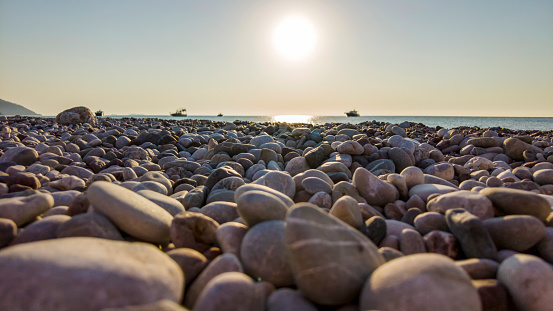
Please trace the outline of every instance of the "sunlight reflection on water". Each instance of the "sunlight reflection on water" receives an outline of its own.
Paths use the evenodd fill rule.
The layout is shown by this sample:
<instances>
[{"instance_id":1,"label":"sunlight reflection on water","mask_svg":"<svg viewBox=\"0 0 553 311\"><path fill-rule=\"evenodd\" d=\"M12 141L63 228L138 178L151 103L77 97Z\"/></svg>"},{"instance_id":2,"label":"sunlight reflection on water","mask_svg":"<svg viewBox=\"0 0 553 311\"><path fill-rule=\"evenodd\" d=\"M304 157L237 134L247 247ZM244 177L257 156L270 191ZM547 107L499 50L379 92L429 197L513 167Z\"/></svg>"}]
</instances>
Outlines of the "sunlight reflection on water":
<instances>
[{"instance_id":1,"label":"sunlight reflection on water","mask_svg":"<svg viewBox=\"0 0 553 311\"><path fill-rule=\"evenodd\" d=\"M276 115L278 116L273 116L274 121L277 122L298 123L313 123L313 116L307 115Z\"/></svg>"}]
</instances>

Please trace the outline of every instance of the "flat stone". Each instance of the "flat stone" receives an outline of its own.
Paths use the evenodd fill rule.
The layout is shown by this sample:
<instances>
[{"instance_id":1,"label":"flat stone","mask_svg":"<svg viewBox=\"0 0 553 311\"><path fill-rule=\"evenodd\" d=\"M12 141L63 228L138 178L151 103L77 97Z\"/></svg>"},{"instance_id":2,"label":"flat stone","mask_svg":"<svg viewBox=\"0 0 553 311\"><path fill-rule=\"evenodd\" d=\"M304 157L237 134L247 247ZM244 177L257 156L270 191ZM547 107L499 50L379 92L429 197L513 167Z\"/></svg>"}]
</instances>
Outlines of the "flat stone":
<instances>
[{"instance_id":1,"label":"flat stone","mask_svg":"<svg viewBox=\"0 0 553 311\"><path fill-rule=\"evenodd\" d=\"M482 258L497 259L497 249L490 235L479 218L462 209L449 209L446 213L446 220L449 228L453 235L458 239L462 249L467 258Z\"/></svg>"},{"instance_id":2,"label":"flat stone","mask_svg":"<svg viewBox=\"0 0 553 311\"><path fill-rule=\"evenodd\" d=\"M534 216L541 220L545 220L551 212L551 207L548 201L537 194L527 191L503 188L487 188L480 191L480 192L488 197L492 202L495 208L499 209L503 213L509 215L527 215Z\"/></svg>"},{"instance_id":3,"label":"flat stone","mask_svg":"<svg viewBox=\"0 0 553 311\"><path fill-rule=\"evenodd\" d=\"M492 238L498 249L507 249L522 252L527 250L539 242L546 235L546 229L542 221L533 216L521 215L510 215L512 216L497 217L483 221L484 226Z\"/></svg>"},{"instance_id":4,"label":"flat stone","mask_svg":"<svg viewBox=\"0 0 553 311\"><path fill-rule=\"evenodd\" d=\"M491 218L494 216L493 204L486 196L480 193L472 191L459 191L441 195L427 202L427 210L433 212L438 212L444 214L448 209L455 208L461 208L466 210L472 214L483 220Z\"/></svg>"},{"instance_id":5,"label":"flat stone","mask_svg":"<svg viewBox=\"0 0 553 311\"><path fill-rule=\"evenodd\" d=\"M73 237L91 237L115 240L123 240L123 237L115 225L106 217L101 214L95 213L85 213L83 214L79 214L72 217L59 226L56 233L58 238Z\"/></svg>"},{"instance_id":6,"label":"flat stone","mask_svg":"<svg viewBox=\"0 0 553 311\"><path fill-rule=\"evenodd\" d=\"M392 173L396 172L396 170L395 165L393 161L388 159L379 159L369 163L365 168L375 175L378 176L382 174Z\"/></svg>"},{"instance_id":7,"label":"flat stone","mask_svg":"<svg viewBox=\"0 0 553 311\"><path fill-rule=\"evenodd\" d=\"M550 294L553 292L553 270L550 265L538 257L525 254L516 254L503 261L499 267L497 276L497 280L505 286L516 305L521 310L550 310L553 303L553 295Z\"/></svg>"},{"instance_id":8,"label":"flat stone","mask_svg":"<svg viewBox=\"0 0 553 311\"><path fill-rule=\"evenodd\" d=\"M352 183L356 188L364 199L371 205L383 206L389 203L393 202L399 198L399 192L393 185L378 178L366 169L362 168L358 168L353 175Z\"/></svg>"},{"instance_id":9,"label":"flat stone","mask_svg":"<svg viewBox=\"0 0 553 311\"><path fill-rule=\"evenodd\" d=\"M264 221L273 220L284 220L287 212L288 208L283 201L271 193L255 190L244 192L239 196L237 202L237 211L240 216L249 227L252 227L256 224Z\"/></svg>"},{"instance_id":10,"label":"flat stone","mask_svg":"<svg viewBox=\"0 0 553 311\"><path fill-rule=\"evenodd\" d=\"M18 147L14 147L6 149L0 158L0 162L8 162L12 161L20 165L28 166L36 162L39 157L38 153L35 149L27 147L22 146Z\"/></svg>"},{"instance_id":11,"label":"flat stone","mask_svg":"<svg viewBox=\"0 0 553 311\"><path fill-rule=\"evenodd\" d=\"M111 183L102 181L98 181L90 185L87 190L87 198L97 211L105 216L113 222L118 228L132 236L150 242L163 243L168 242L170 238L169 231L173 217L165 210L158 205L132 191Z\"/></svg>"},{"instance_id":12,"label":"flat stone","mask_svg":"<svg viewBox=\"0 0 553 311\"><path fill-rule=\"evenodd\" d=\"M420 184L412 187L409 191L409 196L418 195L422 200L426 201L429 196L436 193L440 194L444 194L456 191L458 191L458 189L449 186L436 184Z\"/></svg>"},{"instance_id":13,"label":"flat stone","mask_svg":"<svg viewBox=\"0 0 553 311\"><path fill-rule=\"evenodd\" d=\"M57 236L57 229L65 222L72 218L66 215L56 215L49 217L45 218L32 223L26 226L13 240L11 244L13 245L51 239L55 239Z\"/></svg>"},{"instance_id":14,"label":"flat stone","mask_svg":"<svg viewBox=\"0 0 553 311\"><path fill-rule=\"evenodd\" d=\"M444 256L435 254L416 254L409 256L401 257L390 261L376 269L366 283L360 296L360 310L440 310L446 306L447 310L482 310L478 294L466 272L455 265L454 261ZM432 299L428 299L428 293L432 293Z\"/></svg>"},{"instance_id":15,"label":"flat stone","mask_svg":"<svg viewBox=\"0 0 553 311\"><path fill-rule=\"evenodd\" d=\"M237 203L219 201L215 201L208 204L202 207L199 212L211 218L217 222L217 223L222 224L232 221L239 217L237 209Z\"/></svg>"},{"instance_id":16,"label":"flat stone","mask_svg":"<svg viewBox=\"0 0 553 311\"><path fill-rule=\"evenodd\" d=\"M240 256L245 272L254 279L259 281L263 280L272 283L276 288L285 287L290 287L294 285L294 281L291 269L288 260L285 237L285 225L283 221L274 220L260 223L248 230L243 239L241 245Z\"/></svg>"},{"instance_id":17,"label":"flat stone","mask_svg":"<svg viewBox=\"0 0 553 311\"><path fill-rule=\"evenodd\" d=\"M184 206L177 200L157 192L149 190L141 190L137 192L137 193L161 207L173 216L174 216L181 212L185 211Z\"/></svg>"},{"instance_id":18,"label":"flat stone","mask_svg":"<svg viewBox=\"0 0 553 311\"><path fill-rule=\"evenodd\" d=\"M449 230L446 222L445 215L435 212L427 212L421 214L415 218L414 223L414 227L423 235L435 230L445 231Z\"/></svg>"},{"instance_id":19,"label":"flat stone","mask_svg":"<svg viewBox=\"0 0 553 311\"><path fill-rule=\"evenodd\" d=\"M298 288L305 297L318 304L329 305L341 305L353 301L358 295L365 281L373 270L384 263L384 259L380 254L374 243L357 231L331 216L327 215L314 206L305 203L295 205L290 211L286 219L286 239L289 261Z\"/></svg>"},{"instance_id":20,"label":"flat stone","mask_svg":"<svg viewBox=\"0 0 553 311\"><path fill-rule=\"evenodd\" d=\"M54 204L54 199L50 194L44 193L39 193L23 197L19 197L0 199L0 218L5 218L10 219L15 222L17 226L21 226L33 220L38 216L50 209Z\"/></svg>"},{"instance_id":21,"label":"flat stone","mask_svg":"<svg viewBox=\"0 0 553 311\"><path fill-rule=\"evenodd\" d=\"M27 243L0 250L0 272L3 282L0 283L0 292L5 294L0 301L0 310L97 310L108 307L120 307L128 305L139 305L165 299L177 302L181 300L184 282L183 275L177 264L154 246L143 243L132 243L93 238L66 238Z\"/></svg>"},{"instance_id":22,"label":"flat stone","mask_svg":"<svg viewBox=\"0 0 553 311\"><path fill-rule=\"evenodd\" d=\"M451 180L455 176L455 172L453 167L452 164L445 162L440 162L442 163L437 163L429 166L425 168L424 173L427 174L435 176L445 180Z\"/></svg>"},{"instance_id":23,"label":"flat stone","mask_svg":"<svg viewBox=\"0 0 553 311\"><path fill-rule=\"evenodd\" d=\"M315 177L308 177L304 179L303 179L301 183L302 186L304 190L311 194L314 194L318 192L325 192L330 194L332 191L332 186L322 179Z\"/></svg>"}]
</instances>

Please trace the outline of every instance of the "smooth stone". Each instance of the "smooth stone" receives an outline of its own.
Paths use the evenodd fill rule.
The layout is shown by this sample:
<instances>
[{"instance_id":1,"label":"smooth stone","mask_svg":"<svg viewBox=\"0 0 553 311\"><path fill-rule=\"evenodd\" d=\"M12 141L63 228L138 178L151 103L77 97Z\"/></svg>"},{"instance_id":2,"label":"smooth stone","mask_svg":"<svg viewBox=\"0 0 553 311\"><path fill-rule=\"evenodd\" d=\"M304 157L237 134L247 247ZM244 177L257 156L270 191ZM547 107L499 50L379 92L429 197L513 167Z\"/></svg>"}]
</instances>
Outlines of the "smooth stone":
<instances>
[{"instance_id":1,"label":"smooth stone","mask_svg":"<svg viewBox=\"0 0 553 311\"><path fill-rule=\"evenodd\" d=\"M308 177L304 179L303 179L301 183L302 186L304 190L313 195L314 194L318 192L325 192L330 194L332 192L332 188L328 183L321 179L316 177Z\"/></svg>"},{"instance_id":2,"label":"smooth stone","mask_svg":"<svg viewBox=\"0 0 553 311\"><path fill-rule=\"evenodd\" d=\"M456 238L450 233L438 230L434 230L424 235L423 239L428 252L433 253L440 254L448 257L452 259L456 259L458 255L459 251Z\"/></svg>"},{"instance_id":3,"label":"smooth stone","mask_svg":"<svg viewBox=\"0 0 553 311\"><path fill-rule=\"evenodd\" d=\"M87 190L87 197L94 209L108 218L120 229L130 235L145 241L159 243L167 243L170 239L169 231L173 216L156 204L132 191L111 183L102 181L98 181L90 185Z\"/></svg>"},{"instance_id":4,"label":"smooth stone","mask_svg":"<svg viewBox=\"0 0 553 311\"><path fill-rule=\"evenodd\" d=\"M17 226L13 220L4 218L0 218L0 248L1 248L9 244L12 240L17 234Z\"/></svg>"},{"instance_id":5,"label":"smooth stone","mask_svg":"<svg viewBox=\"0 0 553 311\"><path fill-rule=\"evenodd\" d=\"M384 239L380 242L379 247L387 247L398 250L399 252L399 238L395 235L386 235Z\"/></svg>"},{"instance_id":6,"label":"smooth stone","mask_svg":"<svg viewBox=\"0 0 553 311\"><path fill-rule=\"evenodd\" d=\"M424 173L427 174L435 176L445 180L451 180L455 176L455 172L452 164L445 162L441 162L443 163L437 163L429 166L425 168Z\"/></svg>"},{"instance_id":7,"label":"smooth stone","mask_svg":"<svg viewBox=\"0 0 553 311\"><path fill-rule=\"evenodd\" d=\"M334 183L330 178L328 175L321 171L315 169L311 169L299 174L294 176L293 179L296 185L296 191L302 190L303 188L302 183L304 179L311 177L316 177L323 180L324 181L331 186L331 190L333 186L334 188Z\"/></svg>"},{"instance_id":8,"label":"smooth stone","mask_svg":"<svg viewBox=\"0 0 553 311\"><path fill-rule=\"evenodd\" d=\"M319 310L308 300L299 292L290 288L282 288L274 291L269 297L267 301L266 310L269 311L284 311L288 310L303 311L315 311Z\"/></svg>"},{"instance_id":9,"label":"smooth stone","mask_svg":"<svg viewBox=\"0 0 553 311\"><path fill-rule=\"evenodd\" d=\"M216 184L215 184L211 190L211 191L215 191L221 189L231 190L234 191L240 187L241 186L245 184L244 180L241 178L233 176L234 177L228 177L221 180Z\"/></svg>"},{"instance_id":10,"label":"smooth stone","mask_svg":"<svg viewBox=\"0 0 553 311\"><path fill-rule=\"evenodd\" d=\"M184 247L194 249L200 252L204 252L216 243L216 238L215 233L219 225L216 221L211 218L200 213L185 211L175 216L170 227L170 234L171 240L177 248L180 247Z\"/></svg>"},{"instance_id":11,"label":"smooth stone","mask_svg":"<svg viewBox=\"0 0 553 311\"><path fill-rule=\"evenodd\" d=\"M73 190L69 190L67 191L63 191L51 193L51 194L54 199L54 207L61 206L69 206L76 197L82 193L79 191Z\"/></svg>"},{"instance_id":12,"label":"smooth stone","mask_svg":"<svg viewBox=\"0 0 553 311\"><path fill-rule=\"evenodd\" d=\"M480 156L475 156L467 161L463 166L467 169L474 171L481 170L486 170L484 171L492 170L494 167L494 163L490 160Z\"/></svg>"},{"instance_id":13,"label":"smooth stone","mask_svg":"<svg viewBox=\"0 0 553 311\"><path fill-rule=\"evenodd\" d=\"M310 203L322 208L328 209L330 210L332 206L332 198L328 193L324 192L318 192L314 194L309 198L308 203Z\"/></svg>"},{"instance_id":14,"label":"smooth stone","mask_svg":"<svg viewBox=\"0 0 553 311\"><path fill-rule=\"evenodd\" d=\"M237 210L238 214L245 222L249 227L253 227L256 224L264 221L273 220L284 220L288 209L284 202L274 195L265 191L251 190L253 191L248 191L239 196L237 202Z\"/></svg>"},{"instance_id":15,"label":"smooth stone","mask_svg":"<svg viewBox=\"0 0 553 311\"><path fill-rule=\"evenodd\" d=\"M222 224L232 221L240 216L237 211L237 203L219 201L215 201L207 204L201 208L199 212L211 218L217 222L217 223Z\"/></svg>"},{"instance_id":16,"label":"smooth stone","mask_svg":"<svg viewBox=\"0 0 553 311\"><path fill-rule=\"evenodd\" d=\"M242 176L237 172L233 169L227 166L223 166L216 169L211 172L204 185L209 189L210 189L216 184L220 181L226 178L231 177L237 177L241 178Z\"/></svg>"},{"instance_id":17,"label":"smooth stone","mask_svg":"<svg viewBox=\"0 0 553 311\"><path fill-rule=\"evenodd\" d=\"M236 256L230 253L226 253L219 256L209 263L200 273L193 282L187 289L184 300L184 305L189 308L193 309L200 294L207 284L216 276L226 272L243 272L242 265Z\"/></svg>"},{"instance_id":18,"label":"smooth stone","mask_svg":"<svg viewBox=\"0 0 553 311\"><path fill-rule=\"evenodd\" d=\"M542 169L544 170L540 170L533 173L533 180L540 185L553 184L553 169Z\"/></svg>"},{"instance_id":19,"label":"smooth stone","mask_svg":"<svg viewBox=\"0 0 553 311\"><path fill-rule=\"evenodd\" d=\"M539 242L546 235L546 228L542 221L533 216L521 215L514 215L510 216L498 217L483 221L484 226L492 238L495 244L498 249L507 249L521 252L527 250Z\"/></svg>"},{"instance_id":20,"label":"smooth stone","mask_svg":"<svg viewBox=\"0 0 553 311\"><path fill-rule=\"evenodd\" d=\"M266 174L255 181L254 184L263 185L278 191L286 195L290 198L294 197L296 190L295 184L292 178L289 174L282 172L277 171L273 171Z\"/></svg>"},{"instance_id":21,"label":"smooth stone","mask_svg":"<svg viewBox=\"0 0 553 311\"><path fill-rule=\"evenodd\" d=\"M111 308L104 308L100 311L150 311L154 310L159 311L190 311L179 304L170 300L164 299L155 302L146 304L130 306Z\"/></svg>"},{"instance_id":22,"label":"smooth stone","mask_svg":"<svg viewBox=\"0 0 553 311\"><path fill-rule=\"evenodd\" d=\"M481 220L463 209L448 209L445 214L448 227L453 235L458 239L462 249L467 258L482 258L497 259L497 249L490 235Z\"/></svg>"},{"instance_id":23,"label":"smooth stone","mask_svg":"<svg viewBox=\"0 0 553 311\"><path fill-rule=\"evenodd\" d=\"M424 182L424 175L423 171L419 168L415 166L411 166L406 168L399 174L404 177L406 184L408 188L411 188L416 185L425 183Z\"/></svg>"},{"instance_id":24,"label":"smooth stone","mask_svg":"<svg viewBox=\"0 0 553 311\"><path fill-rule=\"evenodd\" d=\"M428 196L436 193L439 194L443 194L458 191L458 189L449 186L437 184L420 184L412 187L409 191L409 196L411 197L417 194L423 201L427 201Z\"/></svg>"},{"instance_id":25,"label":"smooth stone","mask_svg":"<svg viewBox=\"0 0 553 311\"><path fill-rule=\"evenodd\" d=\"M337 150L340 154L360 155L363 154L364 150L363 146L357 142L356 141L348 140L338 145Z\"/></svg>"},{"instance_id":26,"label":"smooth stone","mask_svg":"<svg viewBox=\"0 0 553 311\"><path fill-rule=\"evenodd\" d=\"M530 146L529 144L523 141L516 138L507 138L503 143L503 147L505 151L505 154L515 161L519 161L524 160L524 158L523 154Z\"/></svg>"},{"instance_id":27,"label":"smooth stone","mask_svg":"<svg viewBox=\"0 0 553 311\"><path fill-rule=\"evenodd\" d=\"M181 212L185 211L184 206L177 200L157 192L149 190L141 190L136 193L142 196L163 208L165 210L170 214L174 216Z\"/></svg>"},{"instance_id":28,"label":"smooth stone","mask_svg":"<svg viewBox=\"0 0 553 311\"><path fill-rule=\"evenodd\" d=\"M510 298L505 287L501 283L494 279L483 279L479 280L472 280L473 285L477 290L480 297L481 303L482 301L483 310L488 311L496 311L511 310L515 310L514 304Z\"/></svg>"},{"instance_id":29,"label":"smooth stone","mask_svg":"<svg viewBox=\"0 0 553 311\"><path fill-rule=\"evenodd\" d=\"M549 227L547 227L545 236L542 238L536 246L536 248L540 256L545 260L553 264L553 228Z\"/></svg>"},{"instance_id":30,"label":"smooth stone","mask_svg":"<svg viewBox=\"0 0 553 311\"><path fill-rule=\"evenodd\" d=\"M35 149L27 147L21 146L19 147L14 147L5 149L4 152L0 158L0 162L8 162L12 161L20 165L28 166L36 162L39 157L38 153Z\"/></svg>"},{"instance_id":31,"label":"smooth stone","mask_svg":"<svg viewBox=\"0 0 553 311\"><path fill-rule=\"evenodd\" d=\"M395 173L396 171L395 165L393 161L388 159L379 159L369 163L369 164L364 168L368 170L373 174L377 176L384 174L391 173Z\"/></svg>"},{"instance_id":32,"label":"smooth stone","mask_svg":"<svg viewBox=\"0 0 553 311\"><path fill-rule=\"evenodd\" d=\"M399 221L390 219L386 219L387 235L394 235L398 237L400 236L402 231L405 229L415 229L414 227L406 223Z\"/></svg>"},{"instance_id":33,"label":"smooth stone","mask_svg":"<svg viewBox=\"0 0 553 311\"><path fill-rule=\"evenodd\" d=\"M389 203L393 202L399 198L399 192L393 185L378 178L366 169L362 168L358 168L353 175L352 183L369 205L383 206Z\"/></svg>"},{"instance_id":34,"label":"smooth stone","mask_svg":"<svg viewBox=\"0 0 553 311\"><path fill-rule=\"evenodd\" d=\"M359 192L356 187L355 187L350 183L346 181L341 181L337 183L333 186L332 193L332 201L335 202L340 198L344 196L349 196L354 198L357 202L362 203L366 203L366 201L359 193Z\"/></svg>"},{"instance_id":35,"label":"smooth stone","mask_svg":"<svg viewBox=\"0 0 553 311\"><path fill-rule=\"evenodd\" d=\"M458 188L456 184L454 184L451 182L437 176L426 174L424 174L425 182L427 184L432 184L443 185L451 187L456 189Z\"/></svg>"},{"instance_id":36,"label":"smooth stone","mask_svg":"<svg viewBox=\"0 0 553 311\"><path fill-rule=\"evenodd\" d=\"M240 252L240 257L246 274L258 281L266 281L272 283L276 288L285 287L290 287L294 285L294 280L290 266L288 262L288 256L286 251L285 230L285 225L283 221L275 220L262 222L249 229L242 240Z\"/></svg>"},{"instance_id":37,"label":"smooth stone","mask_svg":"<svg viewBox=\"0 0 553 311\"><path fill-rule=\"evenodd\" d=\"M253 184L250 183L242 186L235 190L235 202L238 202L238 198L243 194L247 192L252 190L256 190L266 192L271 194L275 196L281 200L287 207L294 205L294 201L284 194L280 192L266 186L261 185Z\"/></svg>"},{"instance_id":38,"label":"smooth stone","mask_svg":"<svg viewBox=\"0 0 553 311\"><path fill-rule=\"evenodd\" d=\"M472 259L460 260L455 262L456 265L460 267L467 272L472 279L495 279L499 267L499 263L495 261L490 259L480 258L470 258Z\"/></svg>"},{"instance_id":39,"label":"smooth stone","mask_svg":"<svg viewBox=\"0 0 553 311\"><path fill-rule=\"evenodd\" d=\"M486 196L480 193L472 191L459 191L441 195L427 202L427 210L431 212L438 212L444 214L448 209L455 208L461 208L466 210L472 214L483 220L491 218L494 216L493 204Z\"/></svg>"},{"instance_id":40,"label":"smooth stone","mask_svg":"<svg viewBox=\"0 0 553 311\"><path fill-rule=\"evenodd\" d=\"M189 248L178 248L168 251L166 254L177 263L183 272L184 277L185 281L185 288L187 288L195 279L208 263L207 259L204 255L197 251Z\"/></svg>"},{"instance_id":41,"label":"smooth stone","mask_svg":"<svg viewBox=\"0 0 553 311\"><path fill-rule=\"evenodd\" d=\"M265 296L262 288L258 287L254 281L248 276L240 272L226 272L218 275L208 282L200 294L194 307L195 311L216 311L228 309L232 306L232 310L241 311L264 311L265 307Z\"/></svg>"},{"instance_id":42,"label":"smooth stone","mask_svg":"<svg viewBox=\"0 0 553 311\"><path fill-rule=\"evenodd\" d=\"M35 194L23 197L17 197L0 199L0 218L10 219L15 222L18 227L23 225L33 220L38 216L45 212L49 209L54 206L54 199L49 193L37 193Z\"/></svg>"},{"instance_id":43,"label":"smooth stone","mask_svg":"<svg viewBox=\"0 0 553 311\"><path fill-rule=\"evenodd\" d=\"M501 145L501 141L492 137L480 137L478 138L474 138L468 139L467 144L469 144L473 145L477 147L487 148L492 147L496 147Z\"/></svg>"},{"instance_id":44,"label":"smooth stone","mask_svg":"<svg viewBox=\"0 0 553 311\"><path fill-rule=\"evenodd\" d=\"M380 254L375 244L359 232L330 215L326 214L316 207L309 204L297 204L291 209L286 218L286 239L289 261L299 291L312 302L324 305L341 305L353 301L358 295L366 279L377 267L384 263L384 259Z\"/></svg>"},{"instance_id":45,"label":"smooth stone","mask_svg":"<svg viewBox=\"0 0 553 311\"><path fill-rule=\"evenodd\" d=\"M187 210L194 207L202 207L207 197L208 189L205 185L200 185L189 191L180 202L182 203L186 210Z\"/></svg>"},{"instance_id":46,"label":"smooth stone","mask_svg":"<svg viewBox=\"0 0 553 311\"><path fill-rule=\"evenodd\" d=\"M407 185L403 176L399 174L391 174L387 175L387 181L391 183L391 184L395 186L399 193L399 197L403 200L408 200L408 189Z\"/></svg>"},{"instance_id":47,"label":"smooth stone","mask_svg":"<svg viewBox=\"0 0 553 311\"><path fill-rule=\"evenodd\" d=\"M401 257L390 261L376 269L366 283L360 296L360 310L440 310L446 307L449 311L482 310L481 304L478 294L466 272L455 265L454 261L444 256L435 254L417 254L409 256ZM432 293L432 299L428 298L428 293Z\"/></svg>"},{"instance_id":48,"label":"smooth stone","mask_svg":"<svg viewBox=\"0 0 553 311\"><path fill-rule=\"evenodd\" d=\"M445 231L449 230L446 222L445 215L435 212L427 212L421 214L415 218L414 222L414 226L421 235L425 235L430 232L436 230Z\"/></svg>"},{"instance_id":49,"label":"smooth stone","mask_svg":"<svg viewBox=\"0 0 553 311\"><path fill-rule=\"evenodd\" d=\"M310 169L310 166L308 160L304 157L299 156L301 157L296 157L292 159L286 164L285 171L288 172L291 176L295 176L304 172Z\"/></svg>"},{"instance_id":50,"label":"smooth stone","mask_svg":"<svg viewBox=\"0 0 553 311\"><path fill-rule=\"evenodd\" d=\"M421 197L416 194L415 194L411 196L410 196L408 200L405 203L405 208L408 210L413 208L417 208L423 212L427 212L425 200L424 202Z\"/></svg>"},{"instance_id":51,"label":"smooth stone","mask_svg":"<svg viewBox=\"0 0 553 311\"><path fill-rule=\"evenodd\" d=\"M379 249L379 253L385 258L386 262L388 262L394 259L396 259L405 256L403 253L398 250L395 249L390 247L380 247Z\"/></svg>"},{"instance_id":52,"label":"smooth stone","mask_svg":"<svg viewBox=\"0 0 553 311\"><path fill-rule=\"evenodd\" d=\"M218 244L223 252L224 253L231 253L235 255L240 259L240 252L242 241L245 235L249 228L243 224L236 222L229 222L223 224L217 228L216 237Z\"/></svg>"},{"instance_id":53,"label":"smooth stone","mask_svg":"<svg viewBox=\"0 0 553 311\"><path fill-rule=\"evenodd\" d=\"M405 169L406 168L414 165L414 158L410 157L408 153L404 150L402 148L394 147L395 148L391 148L388 152L388 157L394 162L395 168L395 172L399 173Z\"/></svg>"},{"instance_id":54,"label":"smooth stone","mask_svg":"<svg viewBox=\"0 0 553 311\"><path fill-rule=\"evenodd\" d=\"M115 240L123 240L123 237L115 225L107 218L101 214L93 213L86 213L84 214L79 214L72 217L59 226L56 233L57 238L74 237L91 237Z\"/></svg>"},{"instance_id":55,"label":"smooth stone","mask_svg":"<svg viewBox=\"0 0 553 311\"><path fill-rule=\"evenodd\" d=\"M497 280L505 286L516 305L519 310L532 310L541 311L550 310L553 303L553 274L553 270L550 265L538 257L525 254L516 254L507 259L500 264L497 275Z\"/></svg>"},{"instance_id":56,"label":"smooth stone","mask_svg":"<svg viewBox=\"0 0 553 311\"><path fill-rule=\"evenodd\" d=\"M495 208L508 215L527 215L534 216L541 220L545 220L551 212L551 207L548 201L537 194L532 192L514 189L502 188L486 188L480 191L480 192L488 197L492 202Z\"/></svg>"},{"instance_id":57,"label":"smooth stone","mask_svg":"<svg viewBox=\"0 0 553 311\"><path fill-rule=\"evenodd\" d=\"M341 220L352 227L357 229L362 227L363 223L363 219L361 213L358 203L355 199L349 196L343 196L335 202L329 212L332 215Z\"/></svg>"},{"instance_id":58,"label":"smooth stone","mask_svg":"<svg viewBox=\"0 0 553 311\"><path fill-rule=\"evenodd\" d=\"M403 254L408 255L420 253L426 253L426 248L425 243L420 233L415 230L411 229L403 229L399 237L400 250Z\"/></svg>"},{"instance_id":59,"label":"smooth stone","mask_svg":"<svg viewBox=\"0 0 553 311\"><path fill-rule=\"evenodd\" d=\"M164 196L168 195L167 187L160 183L156 181L143 181L134 186L131 190L138 193L138 192L146 190L156 192Z\"/></svg>"},{"instance_id":60,"label":"smooth stone","mask_svg":"<svg viewBox=\"0 0 553 311\"><path fill-rule=\"evenodd\" d=\"M177 264L154 246L143 243L134 243L92 238L77 237L27 243L0 250L0 273L2 277L0 284L0 292L5 294L0 301L0 310L97 310L108 307L120 307L128 305L139 305L165 299L177 302L181 300L184 282L183 275Z\"/></svg>"},{"instance_id":61,"label":"smooth stone","mask_svg":"<svg viewBox=\"0 0 553 311\"><path fill-rule=\"evenodd\" d=\"M71 219L71 217L66 215L57 215L45 218L32 223L26 226L13 240L11 244L13 245L51 239L55 239L57 236L57 231L60 226L65 222Z\"/></svg>"},{"instance_id":62,"label":"smooth stone","mask_svg":"<svg viewBox=\"0 0 553 311\"><path fill-rule=\"evenodd\" d=\"M372 241L377 245L386 237L387 227L386 221L383 217L377 216L373 216L365 221L365 227L361 231Z\"/></svg>"},{"instance_id":63,"label":"smooth stone","mask_svg":"<svg viewBox=\"0 0 553 311\"><path fill-rule=\"evenodd\" d=\"M401 221L406 223L412 226L414 226L414 221L417 216L423 213L422 212L419 208L412 208L405 212L405 213L402 218Z\"/></svg>"}]
</instances>

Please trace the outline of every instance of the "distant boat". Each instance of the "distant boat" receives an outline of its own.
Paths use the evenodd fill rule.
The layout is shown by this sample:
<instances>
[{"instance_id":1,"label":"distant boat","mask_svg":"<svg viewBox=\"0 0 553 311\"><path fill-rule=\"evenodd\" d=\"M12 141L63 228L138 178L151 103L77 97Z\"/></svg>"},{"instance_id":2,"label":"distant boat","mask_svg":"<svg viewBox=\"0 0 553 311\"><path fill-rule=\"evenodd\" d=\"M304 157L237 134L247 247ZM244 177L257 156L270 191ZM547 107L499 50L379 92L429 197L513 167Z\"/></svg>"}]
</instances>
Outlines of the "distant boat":
<instances>
[{"instance_id":1,"label":"distant boat","mask_svg":"<svg viewBox=\"0 0 553 311\"><path fill-rule=\"evenodd\" d=\"M360 116L358 112L355 109L347 112L344 113L348 116L346 117L358 117Z\"/></svg>"},{"instance_id":2,"label":"distant boat","mask_svg":"<svg viewBox=\"0 0 553 311\"><path fill-rule=\"evenodd\" d=\"M182 109L178 109L176 112L169 114L172 116L181 116L183 117L187 116L187 110L183 108L180 108Z\"/></svg>"},{"instance_id":3,"label":"distant boat","mask_svg":"<svg viewBox=\"0 0 553 311\"><path fill-rule=\"evenodd\" d=\"M220 113L216 116L221 117L224 115L221 113Z\"/></svg>"},{"instance_id":4,"label":"distant boat","mask_svg":"<svg viewBox=\"0 0 553 311\"><path fill-rule=\"evenodd\" d=\"M95 114L97 117L101 117L104 116L104 112L101 110L99 110L95 112Z\"/></svg>"}]
</instances>

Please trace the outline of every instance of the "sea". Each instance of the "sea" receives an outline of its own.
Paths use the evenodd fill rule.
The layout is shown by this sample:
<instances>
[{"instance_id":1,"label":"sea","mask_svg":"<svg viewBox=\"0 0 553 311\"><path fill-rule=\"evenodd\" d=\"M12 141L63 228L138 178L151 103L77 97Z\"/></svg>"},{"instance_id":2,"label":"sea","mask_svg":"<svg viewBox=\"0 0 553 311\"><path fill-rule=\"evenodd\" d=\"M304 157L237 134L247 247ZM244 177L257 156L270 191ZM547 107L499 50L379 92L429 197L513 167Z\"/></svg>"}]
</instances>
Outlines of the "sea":
<instances>
[{"instance_id":1,"label":"sea","mask_svg":"<svg viewBox=\"0 0 553 311\"><path fill-rule=\"evenodd\" d=\"M104 117L113 118L156 118L168 120L182 120L193 119L232 122L236 120L255 122L277 122L300 123L314 124L337 123L344 123L357 124L369 121L387 122L397 124L406 121L420 123L430 127L440 126L446 128L452 128L462 126L466 126L483 128L498 127L514 130L528 130L553 131L553 117L483 117L461 116L363 116L357 117L335 116L286 115L264 116L215 116L201 115L182 117L176 117L164 115L107 115Z\"/></svg>"}]
</instances>

